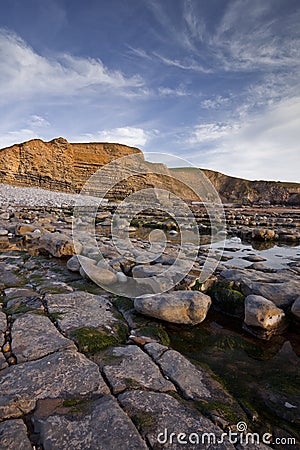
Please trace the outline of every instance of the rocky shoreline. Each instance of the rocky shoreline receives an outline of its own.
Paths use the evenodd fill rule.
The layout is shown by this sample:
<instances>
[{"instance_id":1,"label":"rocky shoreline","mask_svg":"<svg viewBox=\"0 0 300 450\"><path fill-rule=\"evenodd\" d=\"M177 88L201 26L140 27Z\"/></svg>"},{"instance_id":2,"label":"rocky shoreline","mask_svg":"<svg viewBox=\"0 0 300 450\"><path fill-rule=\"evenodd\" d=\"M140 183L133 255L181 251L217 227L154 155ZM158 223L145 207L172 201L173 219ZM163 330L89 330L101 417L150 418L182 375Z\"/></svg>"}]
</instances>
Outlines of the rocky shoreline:
<instances>
[{"instance_id":1,"label":"rocky shoreline","mask_svg":"<svg viewBox=\"0 0 300 450\"><path fill-rule=\"evenodd\" d=\"M220 262L214 274L204 284L197 281L207 255L205 242L198 250L198 255L192 269L170 292L152 297L145 295L130 299L105 291L93 280L107 286L128 284L130 278L146 280L153 278L162 287L171 281L164 276L165 269L172 265L178 250L175 225L156 215L141 216L133 223L122 223L137 235L132 238L136 255L118 255L108 230L116 205L106 205L97 213L96 230L97 242L107 266L87 240L76 247L72 239L73 207L77 196L53 193L50 198L47 191L19 189L2 185L0 192L0 241L1 301L0 322L2 342L0 382L2 394L1 400L0 447L11 449L19 448L62 449L68 448L103 449L181 448L180 441L162 445L156 437L166 429L171 433L214 433L218 437L241 421L246 422L250 430L269 431L274 435L298 439L300 398L284 398L286 412L281 429L271 421L265 424L263 414L255 419L251 410L236 399L210 369L190 360L172 348L164 322L194 326L204 322L210 309L239 321L248 335L264 342L300 325L300 265L299 234L300 212L295 208L225 208L228 237L241 238L258 246L292 242L296 251L284 268L274 269L253 251L242 258L249 266L240 268L230 262L237 249L230 245L222 252L216 247L213 257ZM137 259L148 244L138 233L151 228L165 230L171 242L163 254L150 264ZM213 445L206 443L197 448L269 448L265 443L257 447L227 442ZM210 227L206 213L195 205L194 210L204 238ZM274 448L298 448L296 444L290 447L286 445ZM185 448L196 448L190 442Z\"/></svg>"}]
</instances>

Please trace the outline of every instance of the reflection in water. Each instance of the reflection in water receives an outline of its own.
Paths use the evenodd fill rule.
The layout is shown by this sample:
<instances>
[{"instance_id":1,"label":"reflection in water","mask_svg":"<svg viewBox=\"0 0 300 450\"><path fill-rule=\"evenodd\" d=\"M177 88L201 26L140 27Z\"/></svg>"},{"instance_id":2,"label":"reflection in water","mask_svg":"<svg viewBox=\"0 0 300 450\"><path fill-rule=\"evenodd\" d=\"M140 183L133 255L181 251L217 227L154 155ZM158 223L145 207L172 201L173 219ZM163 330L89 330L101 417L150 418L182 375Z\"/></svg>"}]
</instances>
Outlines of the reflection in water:
<instances>
[{"instance_id":1,"label":"reflection in water","mask_svg":"<svg viewBox=\"0 0 300 450\"><path fill-rule=\"evenodd\" d=\"M275 246L275 242L273 241L251 241L251 243L250 243L253 249L258 250L265 250L273 248Z\"/></svg>"}]
</instances>

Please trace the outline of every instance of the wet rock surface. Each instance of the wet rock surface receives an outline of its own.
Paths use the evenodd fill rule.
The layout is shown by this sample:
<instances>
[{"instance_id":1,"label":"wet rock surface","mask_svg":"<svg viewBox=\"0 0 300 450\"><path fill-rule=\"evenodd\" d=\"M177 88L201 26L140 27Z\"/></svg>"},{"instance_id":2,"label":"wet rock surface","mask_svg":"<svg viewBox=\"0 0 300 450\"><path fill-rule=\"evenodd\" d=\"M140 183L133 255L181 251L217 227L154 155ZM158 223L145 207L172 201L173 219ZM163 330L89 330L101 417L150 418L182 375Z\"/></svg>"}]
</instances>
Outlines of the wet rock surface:
<instances>
[{"instance_id":1,"label":"wet rock surface","mask_svg":"<svg viewBox=\"0 0 300 450\"><path fill-rule=\"evenodd\" d=\"M142 450L148 448L141 436L130 419L112 396L107 395L88 404L77 404L77 408L70 409L68 414L58 414L43 418L41 417L34 420L34 430L40 434L40 440L45 450L76 449L106 450L116 448L138 450Z\"/></svg>"},{"instance_id":2,"label":"wet rock surface","mask_svg":"<svg viewBox=\"0 0 300 450\"><path fill-rule=\"evenodd\" d=\"M0 448L8 450L32 450L32 446L27 433L27 429L22 419L16 419L14 420L10 420L0 423Z\"/></svg>"},{"instance_id":3,"label":"wet rock surface","mask_svg":"<svg viewBox=\"0 0 300 450\"><path fill-rule=\"evenodd\" d=\"M114 395L126 389L140 388L163 392L172 391L176 391L174 385L163 377L158 367L151 359L151 358L138 347L134 345L124 347L116 347L112 349L108 356L109 362L107 363L104 361L103 371L109 383L112 387Z\"/></svg>"},{"instance_id":4,"label":"wet rock surface","mask_svg":"<svg viewBox=\"0 0 300 450\"><path fill-rule=\"evenodd\" d=\"M1 399L0 408L1 418L20 417L23 413L30 412L35 406L36 400L45 398L76 397L91 395L94 393L108 393L109 391L100 374L97 365L90 361L83 355L73 350L66 350L64 351L55 353L35 361L18 364L5 370L1 373L0 384L1 389L4 394Z\"/></svg>"},{"instance_id":5,"label":"wet rock surface","mask_svg":"<svg viewBox=\"0 0 300 450\"><path fill-rule=\"evenodd\" d=\"M196 440L195 434L199 436L201 448L206 449L212 448L219 449L234 449L233 445L229 443L218 444L214 443L201 442L203 433L213 433L217 436L221 436L222 430L206 418L200 414L186 406L181 402L167 394L146 392L144 391L131 391L119 395L118 399L121 404L129 415L136 423L142 434L147 440L152 448L159 448L178 449L183 447L180 441L184 436L179 436L179 442L177 439L179 433L185 433L185 438L193 433ZM186 441L185 448L195 448L197 440L191 442Z\"/></svg>"},{"instance_id":6,"label":"wet rock surface","mask_svg":"<svg viewBox=\"0 0 300 450\"><path fill-rule=\"evenodd\" d=\"M76 347L73 341L65 338L55 327L48 317L31 313L27 313L19 317L17 317L13 324L11 331L12 341L12 348L18 362L24 362L38 359L60 350L71 349L76 351Z\"/></svg>"},{"instance_id":7,"label":"wet rock surface","mask_svg":"<svg viewBox=\"0 0 300 450\"><path fill-rule=\"evenodd\" d=\"M148 315L140 309L137 300L113 295L92 282L82 269L80 258L97 271L101 283L111 285L117 282L126 286L132 278L137 279L158 277L160 287L168 286L174 277L164 278L160 275L176 260L178 249L176 233L171 234L161 218L152 220L168 233L169 245L159 257L160 245L151 246L138 227L132 246L119 253L115 250L112 240L103 230L110 223L113 207L100 211L96 237L103 259L99 258L99 251L88 234L82 248L78 246L80 257L72 256L75 249L71 247L72 201L57 197L44 201L45 208L3 207L0 213L1 246L0 259L0 333L1 341L0 364L1 412L0 437L8 448L82 448L162 448L157 439L159 433L171 432L201 433L210 431L219 434L242 419L252 428L297 437L298 393L292 386L299 363L298 350L289 334L298 323L299 275L299 249L287 248L281 265L275 267L270 259L261 255L260 245L269 246L274 242L298 241L296 212L292 222L285 221L284 212L276 217L244 211L239 214L229 211L229 232L235 237L228 239L224 256L217 247L214 251L214 259L222 261L214 276L203 284L197 280L207 254L206 244L197 250L198 255L189 274L165 295L165 312L158 317L155 311L162 310L154 297ZM278 328L280 334L263 343L268 349L261 351L260 340L270 337L262 334L255 337L241 329L245 316L249 326L268 331L268 313L261 304L254 316L260 326L256 327L248 314L253 305L248 296L263 297L292 320L288 330ZM241 396L226 390L242 382L252 370L254 379L247 386L254 397L258 396L269 415L241 400ZM232 376L231 382L223 383L222 370L217 375L209 369L209 362L220 361L223 353L233 351L228 371ZM275 234L253 241L254 248L244 248L236 237L243 234L251 239L253 228L271 229L274 224ZM169 347L177 342L169 336L169 326L176 326L176 339L181 342L180 352ZM257 369L257 358L261 360L270 382L260 381L260 373ZM284 391L279 369L292 371ZM253 367L245 364L241 356L244 350L254 357ZM143 252L151 247L154 261L143 263ZM201 448L233 448L230 443L212 445L204 444ZM129 222L125 219L120 225L134 234ZM163 448L182 448L181 443L173 442ZM183 247L184 258L188 257L191 247ZM233 321L235 329L227 328L226 320ZM207 360L202 349L208 353L207 344L212 353ZM205 223L205 214L199 211L198 218ZM221 315L224 323L215 319L215 314ZM285 346L286 335L293 345ZM200 347L197 356L190 348ZM185 448L196 448L188 443Z\"/></svg>"}]
</instances>

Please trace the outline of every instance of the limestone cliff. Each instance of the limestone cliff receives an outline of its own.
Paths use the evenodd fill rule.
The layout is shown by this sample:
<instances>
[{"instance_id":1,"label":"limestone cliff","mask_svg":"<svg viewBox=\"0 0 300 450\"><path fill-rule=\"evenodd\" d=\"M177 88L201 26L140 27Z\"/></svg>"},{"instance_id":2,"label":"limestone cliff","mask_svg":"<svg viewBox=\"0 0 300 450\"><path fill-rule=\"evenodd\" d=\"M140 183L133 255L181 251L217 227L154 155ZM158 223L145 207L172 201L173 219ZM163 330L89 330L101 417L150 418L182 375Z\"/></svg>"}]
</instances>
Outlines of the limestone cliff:
<instances>
[{"instance_id":1,"label":"limestone cliff","mask_svg":"<svg viewBox=\"0 0 300 450\"><path fill-rule=\"evenodd\" d=\"M39 139L35 139L0 150L0 182L22 186L39 186L46 189L59 190L69 192L79 192L86 181L92 174L104 165L119 157L129 155L135 153L143 154L139 149L118 144L98 143L70 143L66 140L62 138L58 138L49 142L45 142Z\"/></svg>"},{"instance_id":2,"label":"limestone cliff","mask_svg":"<svg viewBox=\"0 0 300 450\"><path fill-rule=\"evenodd\" d=\"M120 199L137 190L154 186L174 193L186 199L193 200L197 199L196 195L184 185L193 186L199 184L199 178L196 174L196 169L188 168L169 169L161 164L145 163L141 149L113 143L70 143L61 137L48 142L36 139L0 150L0 182L20 186L37 186L47 189L68 192L79 192L92 174L107 164L124 156L139 155L138 164L145 169L145 174L127 177L125 181L117 184L109 196ZM300 184L265 181L251 181L232 177L210 170L202 170L215 187L224 202L257 203L269 202L273 204L300 204ZM113 178L114 174L110 172L106 175ZM126 162L122 168L126 174ZM160 173L155 175L152 171Z\"/></svg>"},{"instance_id":3,"label":"limestone cliff","mask_svg":"<svg viewBox=\"0 0 300 450\"><path fill-rule=\"evenodd\" d=\"M201 169L202 171L215 187L221 197L222 201L228 203L236 203L251 204L256 203L261 204L265 203L276 204L281 204L300 205L300 183L279 182L271 181L253 181L225 175L219 172L205 169ZM190 182L197 176L196 173L197 169L191 168L179 168L170 170L175 176L180 173L182 177L185 176L186 180Z\"/></svg>"}]
</instances>

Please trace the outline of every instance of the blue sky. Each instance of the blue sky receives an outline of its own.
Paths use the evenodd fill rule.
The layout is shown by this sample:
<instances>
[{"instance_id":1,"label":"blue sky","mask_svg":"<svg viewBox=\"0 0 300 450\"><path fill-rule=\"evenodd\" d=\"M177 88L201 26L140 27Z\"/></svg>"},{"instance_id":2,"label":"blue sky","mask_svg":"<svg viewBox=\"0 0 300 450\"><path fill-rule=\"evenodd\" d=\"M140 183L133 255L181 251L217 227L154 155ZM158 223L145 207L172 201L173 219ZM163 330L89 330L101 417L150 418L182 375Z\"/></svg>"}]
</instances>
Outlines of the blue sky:
<instances>
[{"instance_id":1,"label":"blue sky","mask_svg":"<svg viewBox=\"0 0 300 450\"><path fill-rule=\"evenodd\" d=\"M71 141L112 141L140 147L143 151L171 153L186 159L195 165L250 179L267 179L300 181L300 2L296 0L30 0L11 0L1 3L0 31L0 148L36 137L48 140L61 135Z\"/></svg>"}]
</instances>

